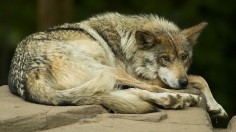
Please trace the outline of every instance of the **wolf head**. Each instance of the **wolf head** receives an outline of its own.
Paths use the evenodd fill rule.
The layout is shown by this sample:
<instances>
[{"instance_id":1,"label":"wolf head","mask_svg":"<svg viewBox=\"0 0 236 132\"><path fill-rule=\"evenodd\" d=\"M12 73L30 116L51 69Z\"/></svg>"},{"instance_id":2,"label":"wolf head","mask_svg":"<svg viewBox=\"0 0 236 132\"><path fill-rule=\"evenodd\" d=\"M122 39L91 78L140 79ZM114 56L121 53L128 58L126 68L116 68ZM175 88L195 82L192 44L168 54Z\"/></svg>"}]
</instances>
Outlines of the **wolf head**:
<instances>
[{"instance_id":1,"label":"wolf head","mask_svg":"<svg viewBox=\"0 0 236 132\"><path fill-rule=\"evenodd\" d=\"M176 31L160 30L162 31L156 30L158 31L152 30L137 30L135 34L136 44L138 46L138 50L135 54L134 61L132 62L134 67L135 73L142 77L146 79L154 80L155 79L159 79L167 85L172 88L185 88L188 84L187 72L190 66L192 59L192 51L198 37L202 30L208 25L204 22L189 28L182 30Z\"/></svg>"}]
</instances>

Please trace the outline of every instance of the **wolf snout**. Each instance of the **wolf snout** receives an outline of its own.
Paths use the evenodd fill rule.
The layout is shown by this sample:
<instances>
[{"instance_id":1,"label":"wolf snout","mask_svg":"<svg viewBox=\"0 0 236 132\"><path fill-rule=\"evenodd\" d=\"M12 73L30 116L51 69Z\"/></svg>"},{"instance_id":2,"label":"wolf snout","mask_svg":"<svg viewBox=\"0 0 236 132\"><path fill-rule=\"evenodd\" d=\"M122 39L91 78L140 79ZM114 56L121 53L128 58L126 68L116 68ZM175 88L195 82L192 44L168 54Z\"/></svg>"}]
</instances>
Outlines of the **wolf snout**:
<instances>
[{"instance_id":1,"label":"wolf snout","mask_svg":"<svg viewBox=\"0 0 236 132\"><path fill-rule=\"evenodd\" d=\"M183 88L187 86L188 84L188 79L186 78L180 78L178 82L181 88L182 87Z\"/></svg>"}]
</instances>

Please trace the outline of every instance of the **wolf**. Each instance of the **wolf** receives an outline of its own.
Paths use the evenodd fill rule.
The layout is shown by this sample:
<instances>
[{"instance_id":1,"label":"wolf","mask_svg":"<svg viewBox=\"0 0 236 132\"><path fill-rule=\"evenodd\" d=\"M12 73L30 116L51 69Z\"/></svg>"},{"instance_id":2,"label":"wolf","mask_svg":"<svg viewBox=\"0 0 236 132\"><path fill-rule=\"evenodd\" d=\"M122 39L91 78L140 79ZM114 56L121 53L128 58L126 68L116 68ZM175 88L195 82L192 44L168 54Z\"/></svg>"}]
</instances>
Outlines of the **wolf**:
<instances>
[{"instance_id":1,"label":"wolf","mask_svg":"<svg viewBox=\"0 0 236 132\"><path fill-rule=\"evenodd\" d=\"M11 92L21 97L25 100L31 102L49 105L101 105L110 110L116 113L145 113L157 111L159 108L174 109L182 109L186 107L197 105L201 102L201 98L197 95L186 93L178 93L170 89L196 88L200 90L205 97L208 111L212 113L214 117L227 117L227 114L220 104L216 102L212 95L208 85L204 78L198 76L186 74L189 68L192 60L194 46L198 37L207 24L206 22L181 30L176 24L158 16L153 14L127 15L116 13L106 13L97 15L77 23L66 23L62 25L52 27L45 31L32 34L20 42L17 47L11 63L8 80L8 84Z\"/></svg>"}]
</instances>

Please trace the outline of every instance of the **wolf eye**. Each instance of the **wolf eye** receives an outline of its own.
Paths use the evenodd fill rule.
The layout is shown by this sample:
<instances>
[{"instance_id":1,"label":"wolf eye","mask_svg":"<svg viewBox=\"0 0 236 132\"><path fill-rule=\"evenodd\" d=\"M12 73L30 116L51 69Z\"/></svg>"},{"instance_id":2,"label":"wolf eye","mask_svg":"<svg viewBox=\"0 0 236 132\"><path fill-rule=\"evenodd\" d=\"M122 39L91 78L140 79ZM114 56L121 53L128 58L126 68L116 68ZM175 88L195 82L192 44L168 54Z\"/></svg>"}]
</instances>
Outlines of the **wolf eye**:
<instances>
[{"instance_id":1,"label":"wolf eye","mask_svg":"<svg viewBox=\"0 0 236 132\"><path fill-rule=\"evenodd\" d=\"M170 58L167 56L162 56L162 59L167 62L170 62Z\"/></svg>"},{"instance_id":2,"label":"wolf eye","mask_svg":"<svg viewBox=\"0 0 236 132\"><path fill-rule=\"evenodd\" d=\"M187 55L183 55L182 58L182 60L186 60L188 56Z\"/></svg>"}]
</instances>

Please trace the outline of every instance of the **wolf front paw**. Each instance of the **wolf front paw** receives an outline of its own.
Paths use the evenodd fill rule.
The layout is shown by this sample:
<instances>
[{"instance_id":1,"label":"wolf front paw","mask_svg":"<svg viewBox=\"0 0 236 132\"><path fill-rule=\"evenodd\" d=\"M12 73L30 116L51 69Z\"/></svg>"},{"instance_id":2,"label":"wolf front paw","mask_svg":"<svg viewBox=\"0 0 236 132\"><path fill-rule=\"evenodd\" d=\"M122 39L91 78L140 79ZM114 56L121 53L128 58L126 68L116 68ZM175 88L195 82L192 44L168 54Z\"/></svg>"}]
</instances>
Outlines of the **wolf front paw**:
<instances>
[{"instance_id":1,"label":"wolf front paw","mask_svg":"<svg viewBox=\"0 0 236 132\"><path fill-rule=\"evenodd\" d=\"M177 109L183 109L183 108L196 105L200 103L202 99L199 96L195 95L182 93L178 94L170 93L159 93L159 99L156 100L156 103L159 105L163 106L164 108Z\"/></svg>"},{"instance_id":2,"label":"wolf front paw","mask_svg":"<svg viewBox=\"0 0 236 132\"><path fill-rule=\"evenodd\" d=\"M211 103L207 105L208 112L209 112L211 117L214 118L227 118L228 116L228 115L222 106L216 102L212 103Z\"/></svg>"},{"instance_id":3,"label":"wolf front paw","mask_svg":"<svg viewBox=\"0 0 236 132\"><path fill-rule=\"evenodd\" d=\"M202 101L202 97L201 97L197 95L183 93L179 94L183 97L183 101L185 101L185 103L189 104L186 106L194 106L199 105Z\"/></svg>"}]
</instances>

